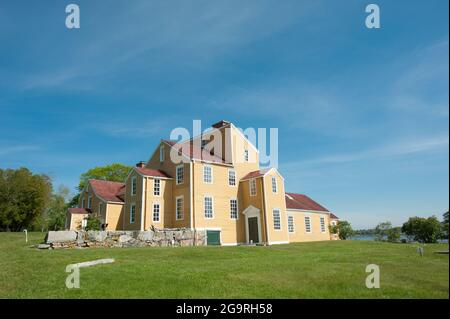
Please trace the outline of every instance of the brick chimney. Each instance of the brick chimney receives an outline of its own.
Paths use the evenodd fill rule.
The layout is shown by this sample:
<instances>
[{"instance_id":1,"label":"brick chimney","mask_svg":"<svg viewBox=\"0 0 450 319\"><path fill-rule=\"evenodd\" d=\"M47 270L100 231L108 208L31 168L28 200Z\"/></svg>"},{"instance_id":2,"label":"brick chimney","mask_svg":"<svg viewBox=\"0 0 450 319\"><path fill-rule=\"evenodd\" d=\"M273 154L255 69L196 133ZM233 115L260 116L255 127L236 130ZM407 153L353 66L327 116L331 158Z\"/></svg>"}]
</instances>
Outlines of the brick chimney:
<instances>
[{"instance_id":1,"label":"brick chimney","mask_svg":"<svg viewBox=\"0 0 450 319\"><path fill-rule=\"evenodd\" d=\"M137 167L141 168L145 167L146 163L145 161L141 161L137 163L136 166Z\"/></svg>"}]
</instances>

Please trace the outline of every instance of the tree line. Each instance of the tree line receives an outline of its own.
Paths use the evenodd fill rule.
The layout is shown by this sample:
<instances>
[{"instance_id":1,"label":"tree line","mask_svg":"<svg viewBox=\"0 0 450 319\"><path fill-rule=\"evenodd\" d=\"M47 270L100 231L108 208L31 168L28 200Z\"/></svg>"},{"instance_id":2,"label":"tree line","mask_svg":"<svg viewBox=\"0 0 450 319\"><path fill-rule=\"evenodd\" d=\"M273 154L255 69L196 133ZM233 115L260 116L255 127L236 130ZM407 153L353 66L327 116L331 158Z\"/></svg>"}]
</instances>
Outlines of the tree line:
<instances>
[{"instance_id":1,"label":"tree line","mask_svg":"<svg viewBox=\"0 0 450 319\"><path fill-rule=\"evenodd\" d=\"M101 179L111 181L123 182L130 171L133 167L118 163L92 168L81 175L79 184L76 190L75 196L70 196L70 190L64 186L60 186L55 190L51 178L45 174L37 174L24 167L16 169L0 169L0 231L21 231L24 229L39 231L58 230L65 229L66 212L69 207L76 207L78 204L79 195L84 188L89 179Z\"/></svg>"},{"instance_id":2,"label":"tree line","mask_svg":"<svg viewBox=\"0 0 450 319\"><path fill-rule=\"evenodd\" d=\"M440 239L448 239L449 233L449 213L448 211L443 214L443 222L439 221L435 215L427 218L423 217L411 217L400 227L393 227L391 221L386 221L379 223L374 229L353 230L350 224L346 221L339 221L337 225L330 227L330 232L334 234L338 234L340 238L344 240L356 235L373 235L376 241L398 242L415 241L422 243L435 243ZM402 235L406 236L407 239L401 239Z\"/></svg>"}]
</instances>

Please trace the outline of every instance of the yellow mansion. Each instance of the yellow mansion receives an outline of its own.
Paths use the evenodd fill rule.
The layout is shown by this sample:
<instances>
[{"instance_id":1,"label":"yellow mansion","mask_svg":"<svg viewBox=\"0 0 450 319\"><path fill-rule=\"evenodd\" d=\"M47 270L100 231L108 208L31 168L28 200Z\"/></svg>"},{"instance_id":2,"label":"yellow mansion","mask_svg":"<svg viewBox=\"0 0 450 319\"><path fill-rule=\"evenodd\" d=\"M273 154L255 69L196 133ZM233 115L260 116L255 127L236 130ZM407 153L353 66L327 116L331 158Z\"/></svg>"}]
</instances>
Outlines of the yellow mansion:
<instances>
[{"instance_id":1,"label":"yellow mansion","mask_svg":"<svg viewBox=\"0 0 450 319\"><path fill-rule=\"evenodd\" d=\"M80 196L79 208L72 208L68 211L66 225L67 229L76 229L81 226L84 218L90 213L98 215L107 230L147 230L151 228L187 228L207 231L207 244L216 245L259 244L282 244L292 242L328 240L336 239L329 231L329 225L336 223L338 218L316 202L304 195L285 192L284 177L275 168L259 169L259 150L231 122L221 121L212 126L211 130L199 136L180 143L165 140L161 141L147 162L140 162L131 171L123 183L94 180L89 181ZM221 152L214 151L209 142L217 138L221 139ZM180 160L173 161L174 156Z\"/></svg>"}]
</instances>

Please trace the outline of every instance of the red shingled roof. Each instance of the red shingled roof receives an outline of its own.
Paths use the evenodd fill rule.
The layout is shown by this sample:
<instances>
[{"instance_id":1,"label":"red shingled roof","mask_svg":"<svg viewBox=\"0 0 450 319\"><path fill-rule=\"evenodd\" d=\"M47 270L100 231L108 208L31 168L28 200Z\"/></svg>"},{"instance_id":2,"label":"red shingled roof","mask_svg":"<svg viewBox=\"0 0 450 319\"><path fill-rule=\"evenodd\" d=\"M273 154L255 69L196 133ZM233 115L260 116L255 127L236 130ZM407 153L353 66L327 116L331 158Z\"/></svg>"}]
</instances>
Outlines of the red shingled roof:
<instances>
[{"instance_id":1,"label":"red shingled roof","mask_svg":"<svg viewBox=\"0 0 450 319\"><path fill-rule=\"evenodd\" d=\"M320 211L329 212L326 208L322 206L307 196L302 194L290 193L286 193L286 205L287 209L296 209L305 210Z\"/></svg>"},{"instance_id":2,"label":"red shingled roof","mask_svg":"<svg viewBox=\"0 0 450 319\"><path fill-rule=\"evenodd\" d=\"M253 171L244 176L241 180L251 179L252 178L256 178L262 176L268 172L271 168L266 168L268 169L256 170L258 171Z\"/></svg>"},{"instance_id":3,"label":"red shingled roof","mask_svg":"<svg viewBox=\"0 0 450 319\"><path fill-rule=\"evenodd\" d=\"M146 168L142 167L135 167L136 170L140 173L147 176L162 177L166 178L170 178L170 176L165 173L164 172L159 170Z\"/></svg>"},{"instance_id":4,"label":"red shingled roof","mask_svg":"<svg viewBox=\"0 0 450 319\"><path fill-rule=\"evenodd\" d=\"M339 219L337 216L332 213L330 213L330 219Z\"/></svg>"},{"instance_id":5,"label":"red shingled roof","mask_svg":"<svg viewBox=\"0 0 450 319\"><path fill-rule=\"evenodd\" d=\"M181 148L183 155L184 155L191 159L198 160L208 161L209 162L225 164L225 161L221 158L200 147L194 145L189 141L185 143L178 143L174 141L164 140L163 141L168 144L172 147L179 151Z\"/></svg>"},{"instance_id":6,"label":"red shingled roof","mask_svg":"<svg viewBox=\"0 0 450 319\"><path fill-rule=\"evenodd\" d=\"M86 214L90 213L90 210L89 209L81 208L69 208L68 210L70 214Z\"/></svg>"},{"instance_id":7,"label":"red shingled roof","mask_svg":"<svg viewBox=\"0 0 450 319\"><path fill-rule=\"evenodd\" d=\"M125 201L119 196L124 194L125 183L114 182L101 180L97 180L91 179L89 183L93 190L96 195L107 201L120 202Z\"/></svg>"}]
</instances>

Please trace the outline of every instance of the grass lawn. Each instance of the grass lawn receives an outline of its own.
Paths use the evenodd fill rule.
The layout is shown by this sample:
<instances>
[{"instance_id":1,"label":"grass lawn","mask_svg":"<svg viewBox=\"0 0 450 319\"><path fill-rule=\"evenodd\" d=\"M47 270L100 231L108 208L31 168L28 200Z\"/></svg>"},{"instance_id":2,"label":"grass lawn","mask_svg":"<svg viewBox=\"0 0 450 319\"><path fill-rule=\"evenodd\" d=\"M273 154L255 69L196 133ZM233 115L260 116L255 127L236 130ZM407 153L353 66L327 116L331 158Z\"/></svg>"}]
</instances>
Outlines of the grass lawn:
<instances>
[{"instance_id":1,"label":"grass lawn","mask_svg":"<svg viewBox=\"0 0 450 319\"><path fill-rule=\"evenodd\" d=\"M434 251L448 249L448 244L425 245L425 254L422 258L417 254L415 245L354 241L343 241L303 243L265 247L209 247L81 249L61 250L35 250L29 246L43 241L44 233L29 233L30 241L26 244L22 233L0 233L0 298L239 298L449 298L449 255L435 254ZM81 289L69 289L65 288L66 265L100 258L115 258L115 263L80 269ZM372 263L379 264L381 272L381 289L367 289L365 285L365 266Z\"/></svg>"}]
</instances>

